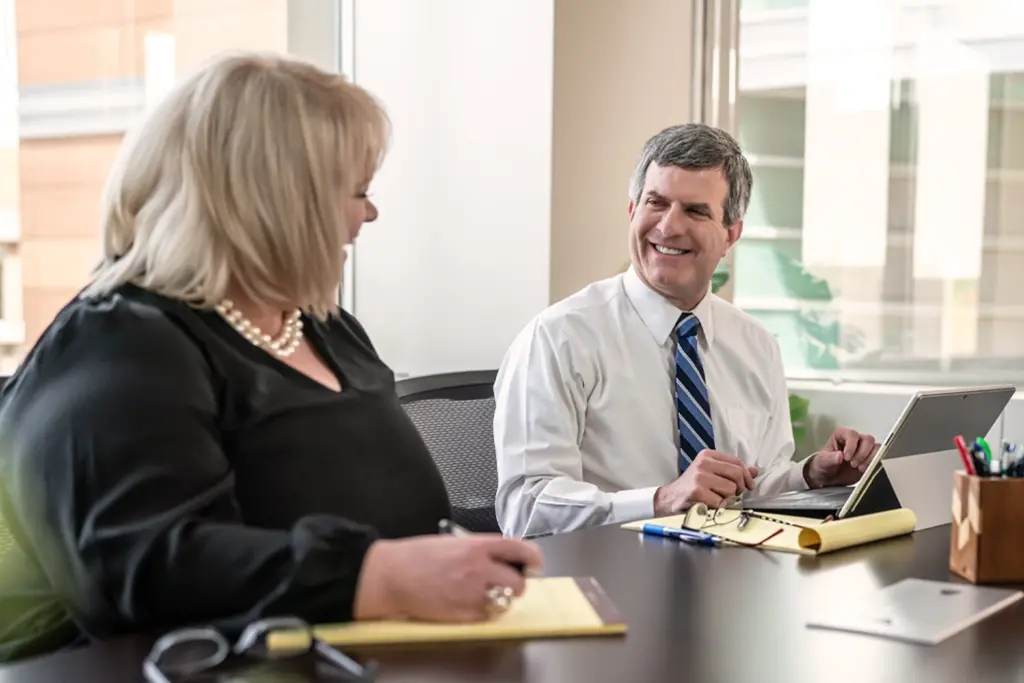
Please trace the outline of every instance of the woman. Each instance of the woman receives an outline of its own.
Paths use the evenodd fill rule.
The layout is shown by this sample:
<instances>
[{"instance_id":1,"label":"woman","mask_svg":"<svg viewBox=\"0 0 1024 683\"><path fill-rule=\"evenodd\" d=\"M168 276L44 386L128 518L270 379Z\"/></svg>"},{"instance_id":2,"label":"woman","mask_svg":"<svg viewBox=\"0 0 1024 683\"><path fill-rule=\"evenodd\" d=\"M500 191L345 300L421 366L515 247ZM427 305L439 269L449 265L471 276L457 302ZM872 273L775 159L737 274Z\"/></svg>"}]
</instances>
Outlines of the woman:
<instances>
[{"instance_id":1,"label":"woman","mask_svg":"<svg viewBox=\"0 0 1024 683\"><path fill-rule=\"evenodd\" d=\"M0 412L0 471L8 496L5 511L16 537L81 632L91 639L203 622L233 631L265 615L292 614L313 622L400 617L460 621L486 618L496 590L520 594L524 579L509 564L538 568L541 558L533 545L499 537L460 538L437 536L437 522L450 511L443 483L424 444L397 401L392 372L380 361L361 325L335 305L346 244L378 216L367 190L384 151L388 122L375 100L359 87L303 63L271 56L233 55L214 60L173 91L124 144L108 182L103 211L104 257L90 285L57 316L4 389Z\"/></svg>"}]
</instances>

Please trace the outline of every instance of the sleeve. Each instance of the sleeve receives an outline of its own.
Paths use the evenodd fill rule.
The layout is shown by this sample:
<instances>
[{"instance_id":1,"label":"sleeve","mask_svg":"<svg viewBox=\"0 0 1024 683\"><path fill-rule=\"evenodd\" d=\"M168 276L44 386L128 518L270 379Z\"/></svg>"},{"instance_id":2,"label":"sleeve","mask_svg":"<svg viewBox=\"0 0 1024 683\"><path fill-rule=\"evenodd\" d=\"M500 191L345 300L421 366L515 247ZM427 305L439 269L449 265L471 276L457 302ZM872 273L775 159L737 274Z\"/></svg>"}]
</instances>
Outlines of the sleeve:
<instances>
[{"instance_id":1,"label":"sleeve","mask_svg":"<svg viewBox=\"0 0 1024 683\"><path fill-rule=\"evenodd\" d=\"M495 507L500 526L507 536L524 537L563 532L594 525L624 522L652 516L655 487L614 492L606 492L583 480L583 462L579 446L585 425L588 392L596 376L596 371L587 365L585 348L574 348L568 340L556 342L550 329L535 320L518 337L506 355L496 380L494 434L497 458L498 484Z\"/></svg>"},{"instance_id":2,"label":"sleeve","mask_svg":"<svg viewBox=\"0 0 1024 683\"><path fill-rule=\"evenodd\" d=\"M234 495L233 473L222 447L217 420L219 389L201 348L163 314L94 310L77 316L97 319L69 323L35 351L7 388L0 414L0 432L4 435L11 504L51 582L84 630L94 637L195 623L211 623L230 631L267 615L291 614L311 621L350 620L362 560L374 537L372 530L328 515L302 518L289 531L246 526Z\"/></svg>"},{"instance_id":3,"label":"sleeve","mask_svg":"<svg viewBox=\"0 0 1024 683\"><path fill-rule=\"evenodd\" d=\"M795 447L789 407L789 395L781 353L777 342L774 338L770 340L768 370L770 377L770 418L762 452L758 458L760 472L756 482L758 495L769 495L798 490L806 490L808 486L803 476L804 461L793 461Z\"/></svg>"}]
</instances>

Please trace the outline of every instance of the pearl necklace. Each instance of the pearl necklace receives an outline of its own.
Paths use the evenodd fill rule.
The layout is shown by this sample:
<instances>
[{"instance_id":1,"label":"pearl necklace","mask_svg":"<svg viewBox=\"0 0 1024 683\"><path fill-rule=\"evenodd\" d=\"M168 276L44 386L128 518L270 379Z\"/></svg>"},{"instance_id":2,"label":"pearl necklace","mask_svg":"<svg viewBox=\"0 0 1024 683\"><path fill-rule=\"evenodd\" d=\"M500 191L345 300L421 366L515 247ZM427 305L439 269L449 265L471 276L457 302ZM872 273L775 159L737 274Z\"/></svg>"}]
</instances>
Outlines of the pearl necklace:
<instances>
[{"instance_id":1,"label":"pearl necklace","mask_svg":"<svg viewBox=\"0 0 1024 683\"><path fill-rule=\"evenodd\" d=\"M294 354L303 339L303 323L298 309L289 314L285 320L280 333L275 337L266 334L249 320L236 308L231 300L225 299L215 306L215 310L242 336L256 346L279 358L284 358Z\"/></svg>"}]
</instances>

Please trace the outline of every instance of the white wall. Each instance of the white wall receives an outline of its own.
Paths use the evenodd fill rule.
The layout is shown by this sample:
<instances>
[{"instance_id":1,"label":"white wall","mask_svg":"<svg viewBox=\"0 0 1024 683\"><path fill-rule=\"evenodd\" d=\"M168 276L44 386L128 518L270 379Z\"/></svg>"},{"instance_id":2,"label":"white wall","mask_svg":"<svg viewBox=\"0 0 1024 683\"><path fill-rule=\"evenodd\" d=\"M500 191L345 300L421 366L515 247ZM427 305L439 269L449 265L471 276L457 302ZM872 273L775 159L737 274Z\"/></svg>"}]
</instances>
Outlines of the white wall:
<instances>
[{"instance_id":1,"label":"white wall","mask_svg":"<svg viewBox=\"0 0 1024 683\"><path fill-rule=\"evenodd\" d=\"M355 247L355 311L383 357L397 372L416 374L496 367L513 336L549 301L554 0L357 0L355 7L355 81L374 92L384 102L394 125L393 147L371 191L381 213L376 224L366 226Z\"/></svg>"},{"instance_id":2,"label":"white wall","mask_svg":"<svg viewBox=\"0 0 1024 683\"><path fill-rule=\"evenodd\" d=\"M690 120L692 0L415 0L354 0L354 21L350 23L354 80L377 94L390 112L394 126L393 149L373 188L382 218L366 227L355 248L353 311L368 329L384 360L398 372L415 375L497 367L517 332L544 307L589 283L616 274L627 260L627 181L645 140L664 126Z\"/></svg>"}]
</instances>

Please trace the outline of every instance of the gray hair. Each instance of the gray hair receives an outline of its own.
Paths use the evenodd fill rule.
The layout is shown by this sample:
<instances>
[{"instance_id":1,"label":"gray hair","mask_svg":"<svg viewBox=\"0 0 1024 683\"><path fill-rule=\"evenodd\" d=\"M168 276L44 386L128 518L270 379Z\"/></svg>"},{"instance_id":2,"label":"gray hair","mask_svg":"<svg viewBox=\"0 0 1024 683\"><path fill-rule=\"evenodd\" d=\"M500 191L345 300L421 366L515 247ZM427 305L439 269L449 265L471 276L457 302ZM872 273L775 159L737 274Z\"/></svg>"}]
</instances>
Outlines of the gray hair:
<instances>
[{"instance_id":1,"label":"gray hair","mask_svg":"<svg viewBox=\"0 0 1024 683\"><path fill-rule=\"evenodd\" d=\"M743 218L749 203L753 181L749 164L735 139L723 130L699 123L687 123L666 128L649 139L646 143L631 180L630 197L635 205L639 203L645 184L647 171L653 162L661 167L674 166L690 170L711 169L720 169L728 185L728 190L724 204L724 225L728 228Z\"/></svg>"}]
</instances>

